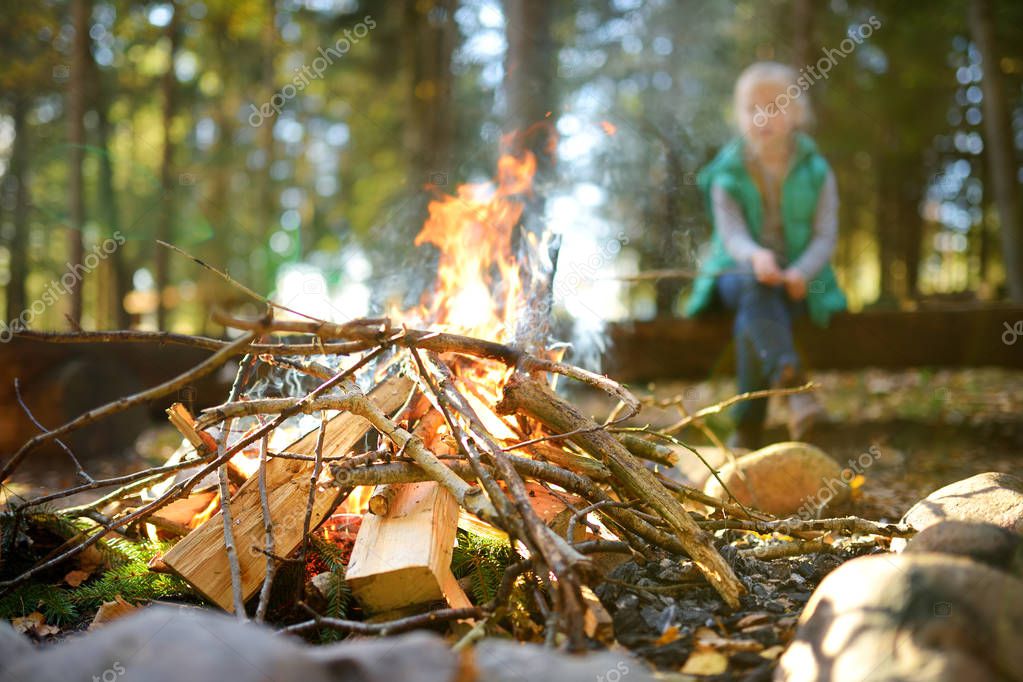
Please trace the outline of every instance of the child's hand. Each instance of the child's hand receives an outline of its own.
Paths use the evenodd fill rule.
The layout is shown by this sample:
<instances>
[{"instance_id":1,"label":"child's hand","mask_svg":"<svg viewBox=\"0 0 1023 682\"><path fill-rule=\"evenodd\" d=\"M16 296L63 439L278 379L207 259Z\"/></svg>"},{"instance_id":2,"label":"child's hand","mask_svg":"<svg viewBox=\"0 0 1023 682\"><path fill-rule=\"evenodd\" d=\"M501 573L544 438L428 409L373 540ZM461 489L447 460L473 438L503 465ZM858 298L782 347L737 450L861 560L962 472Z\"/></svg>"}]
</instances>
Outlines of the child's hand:
<instances>
[{"instance_id":1,"label":"child's hand","mask_svg":"<svg viewBox=\"0 0 1023 682\"><path fill-rule=\"evenodd\" d=\"M775 286L783 283L784 279L783 273L778 266L773 252L768 249L760 249L754 253L751 259L751 264L755 275L758 281L766 285Z\"/></svg>"},{"instance_id":2,"label":"child's hand","mask_svg":"<svg viewBox=\"0 0 1023 682\"><path fill-rule=\"evenodd\" d=\"M784 281L787 292L790 298L797 301L805 298L807 293L807 284L803 275L799 271L789 268L784 273Z\"/></svg>"}]
</instances>

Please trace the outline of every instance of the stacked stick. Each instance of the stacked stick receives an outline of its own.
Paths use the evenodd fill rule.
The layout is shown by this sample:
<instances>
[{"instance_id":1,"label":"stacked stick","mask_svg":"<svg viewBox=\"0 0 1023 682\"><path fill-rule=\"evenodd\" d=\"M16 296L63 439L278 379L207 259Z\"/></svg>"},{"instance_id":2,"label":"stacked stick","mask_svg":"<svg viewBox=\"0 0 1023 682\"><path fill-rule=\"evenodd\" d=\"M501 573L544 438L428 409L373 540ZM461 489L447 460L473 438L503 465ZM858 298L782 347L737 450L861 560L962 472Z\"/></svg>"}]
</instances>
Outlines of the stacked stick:
<instances>
[{"instance_id":1,"label":"stacked stick","mask_svg":"<svg viewBox=\"0 0 1023 682\"><path fill-rule=\"evenodd\" d=\"M69 343L105 340L188 344L216 351L199 366L161 385L88 412L63 425L33 437L2 465L0 480L8 478L35 448L130 407L164 397L238 356L244 360L227 402L203 412L193 426L199 433L220 424L222 437L212 446L208 438L194 439L195 452L184 461L115 478L94 480L79 468L83 484L18 505L18 513L81 491L115 488L96 502L62 511L92 518L98 527L56 556L0 584L0 590L10 588L79 553L111 532L128 532L153 518L160 509L183 497L206 475L219 471L224 540L231 572L234 613L246 617L228 493L227 464L235 454L255 444L260 453L259 490L265 527L266 572L255 617L263 620L277 566L288 558L277 555L268 505L266 462L273 457L304 456L268 452L268 439L273 430L295 415L339 411L360 416L391 444L385 461L375 452L349 452L329 460L323 456L323 426L312 459L315 463L302 535L312 531L313 487L324 466L330 465L341 499L357 487L435 480L469 513L507 533L527 550L529 557L511 566L494 601L468 609L446 609L388 624L371 625L314 617L290 630L327 626L358 632L391 632L438 620L492 615L502 609L519 574L529 571L542 583L549 598L548 636L563 632L571 646L583 646L585 609L581 586L598 581L587 555L594 552L625 552L649 558L671 555L694 577L703 577L733 609L745 588L712 542L712 531L724 527L766 529L777 520L734 504L719 501L656 474L643 460L671 464L674 451L615 426L637 414L641 403L625 387L606 377L508 345L454 334L403 328L382 317L337 324L320 320L288 321L273 319L271 306L264 318L250 321L216 314L217 322L244 333L233 343L185 335L140 332L25 334L30 338ZM404 428L401 413L390 416L360 390L355 380L368 374L403 373L414 382L416 394L441 416L458 445L458 455L437 456L414 431ZM531 503L526 480L579 496L587 505L574 509L571 527L595 513L617 540L573 542L574 534L559 535L540 519ZM499 438L488 429L466 394L465 368L479 363L502 366L506 373L501 400L493 408L517 433L517 439ZM249 371L257 362L313 375L321 383L306 395L284 398L240 400ZM596 423L550 389L547 377L558 374L602 391L619 403L608 422ZM832 528L886 536L907 534L909 530L855 519ZM152 501L131 505L139 491L187 469L190 473ZM682 505L687 500L718 507L725 519L698 522ZM227 437L232 420L259 415L262 425L230 444ZM313 355L335 357L342 371L301 359ZM812 522L785 520L786 531L816 530ZM266 343L284 334L308 337L301 343ZM700 424L700 414L685 422Z\"/></svg>"}]
</instances>

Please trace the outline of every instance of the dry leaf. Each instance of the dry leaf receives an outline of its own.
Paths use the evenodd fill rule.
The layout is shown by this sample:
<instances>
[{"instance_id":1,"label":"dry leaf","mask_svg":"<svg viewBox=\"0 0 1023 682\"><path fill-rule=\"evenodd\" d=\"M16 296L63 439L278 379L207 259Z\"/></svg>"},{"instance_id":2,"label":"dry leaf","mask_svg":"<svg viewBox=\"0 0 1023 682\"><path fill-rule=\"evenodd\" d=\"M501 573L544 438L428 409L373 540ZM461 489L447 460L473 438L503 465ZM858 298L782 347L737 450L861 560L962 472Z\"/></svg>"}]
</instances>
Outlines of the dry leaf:
<instances>
[{"instance_id":1,"label":"dry leaf","mask_svg":"<svg viewBox=\"0 0 1023 682\"><path fill-rule=\"evenodd\" d=\"M79 586L90 577L91 572L80 570L71 570L64 578L64 582L71 587L74 588Z\"/></svg>"},{"instance_id":2,"label":"dry leaf","mask_svg":"<svg viewBox=\"0 0 1023 682\"><path fill-rule=\"evenodd\" d=\"M728 665L728 658L724 655L711 649L698 649L693 652L686 661L680 671L682 674L697 675L716 675L726 672Z\"/></svg>"},{"instance_id":3,"label":"dry leaf","mask_svg":"<svg viewBox=\"0 0 1023 682\"><path fill-rule=\"evenodd\" d=\"M114 601L106 602L101 605L88 629L93 630L119 618L138 610L139 608L127 602L118 594Z\"/></svg>"},{"instance_id":4,"label":"dry leaf","mask_svg":"<svg viewBox=\"0 0 1023 682\"><path fill-rule=\"evenodd\" d=\"M87 548L78 554L77 562L79 569L91 573L95 572L97 569L106 565L106 559L101 551L93 545Z\"/></svg>"},{"instance_id":5,"label":"dry leaf","mask_svg":"<svg viewBox=\"0 0 1023 682\"><path fill-rule=\"evenodd\" d=\"M735 628L739 630L763 624L770 620L770 615L766 612L755 612L744 616L735 624Z\"/></svg>"},{"instance_id":6,"label":"dry leaf","mask_svg":"<svg viewBox=\"0 0 1023 682\"><path fill-rule=\"evenodd\" d=\"M43 637L56 634L60 632L60 628L56 626L46 624L44 615L37 611L31 613L26 616L12 619L11 623L13 627L17 632L38 637Z\"/></svg>"},{"instance_id":7,"label":"dry leaf","mask_svg":"<svg viewBox=\"0 0 1023 682\"><path fill-rule=\"evenodd\" d=\"M760 651L764 646L758 642L750 639L731 639L721 635L709 628L701 627L696 630L694 634L694 641L697 647L710 648L734 651Z\"/></svg>"},{"instance_id":8,"label":"dry leaf","mask_svg":"<svg viewBox=\"0 0 1023 682\"><path fill-rule=\"evenodd\" d=\"M785 647L780 645L775 645L759 653L760 656L766 659L771 660L775 659L784 651Z\"/></svg>"},{"instance_id":9,"label":"dry leaf","mask_svg":"<svg viewBox=\"0 0 1023 682\"><path fill-rule=\"evenodd\" d=\"M679 638L679 628L675 625L670 625L664 632L654 643L654 646L663 646L671 643L675 641Z\"/></svg>"}]
</instances>

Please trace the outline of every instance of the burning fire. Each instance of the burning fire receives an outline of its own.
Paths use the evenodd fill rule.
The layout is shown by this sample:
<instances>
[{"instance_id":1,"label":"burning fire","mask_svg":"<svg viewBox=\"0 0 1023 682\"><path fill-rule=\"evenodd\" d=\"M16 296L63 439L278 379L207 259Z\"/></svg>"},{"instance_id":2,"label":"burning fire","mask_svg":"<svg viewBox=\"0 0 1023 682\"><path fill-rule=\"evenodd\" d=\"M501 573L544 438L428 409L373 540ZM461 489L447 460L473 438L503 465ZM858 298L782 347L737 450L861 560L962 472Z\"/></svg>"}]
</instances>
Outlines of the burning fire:
<instances>
[{"instance_id":1,"label":"burning fire","mask_svg":"<svg viewBox=\"0 0 1023 682\"><path fill-rule=\"evenodd\" d=\"M491 182L461 184L454 195L440 196L428 204L428 218L414 241L415 245L432 244L440 250L436 283L419 308L408 314L392 311L392 317L406 320L408 324L502 342L510 341L515 331L515 316L523 294L522 273L513 253L512 239L523 213L523 198L531 194L538 161L532 152L526 151L519 156L505 154L499 158L496 178ZM503 364L477 359L471 361L458 359L451 364L463 393L489 431L499 439L518 440L512 424L492 411L509 371ZM246 477L256 473L259 463L258 447L252 446L232 457L231 465ZM366 511L372 488L354 490L338 511L353 513ZM215 495L188 525L197 527L220 509L219 495ZM274 431L270 449L273 453L285 447L280 437L298 437L296 429L283 426ZM443 436L445 425L433 435Z\"/></svg>"},{"instance_id":2,"label":"burning fire","mask_svg":"<svg viewBox=\"0 0 1023 682\"><path fill-rule=\"evenodd\" d=\"M461 184L453 196L445 196L431 202L428 207L429 217L414 242L417 246L429 243L440 249L436 290L418 313L432 328L501 341L507 340L513 331L514 315L522 288L519 267L512 252L512 235L522 215L524 204L515 197L531 193L537 163L534 155L527 151L520 157L505 155L499 159L496 182Z\"/></svg>"},{"instance_id":3,"label":"burning fire","mask_svg":"<svg viewBox=\"0 0 1023 682\"><path fill-rule=\"evenodd\" d=\"M415 245L434 244L440 251L435 289L415 314L432 328L502 342L510 341L515 331L516 315L523 294L522 267L513 254L512 239L523 213L524 205L521 199L532 194L538 159L528 149L519 156L504 154L499 158L496 177L493 182L461 184L453 196L442 196L428 205L429 217L415 240ZM515 434L508 422L495 414L491 408L500 398L500 392L509 371L503 364L475 360L470 364L455 363L453 367L464 394L487 428L498 438L515 439Z\"/></svg>"}]
</instances>

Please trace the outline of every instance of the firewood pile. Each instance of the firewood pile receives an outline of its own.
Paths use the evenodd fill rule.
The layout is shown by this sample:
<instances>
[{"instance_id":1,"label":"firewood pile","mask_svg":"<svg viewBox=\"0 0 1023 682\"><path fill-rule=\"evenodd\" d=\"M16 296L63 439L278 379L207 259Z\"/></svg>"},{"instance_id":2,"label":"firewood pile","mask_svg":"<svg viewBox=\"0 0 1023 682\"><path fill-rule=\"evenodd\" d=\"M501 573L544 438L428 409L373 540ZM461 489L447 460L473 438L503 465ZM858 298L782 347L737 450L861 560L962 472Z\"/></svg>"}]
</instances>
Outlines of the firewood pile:
<instances>
[{"instance_id":1,"label":"firewood pile","mask_svg":"<svg viewBox=\"0 0 1023 682\"><path fill-rule=\"evenodd\" d=\"M291 633L331 628L361 634L386 634L443 622L476 624L469 633L500 627L514 590L528 589L534 598L530 616L549 642L583 649L588 638L607 640L608 617L592 592L606 577L606 558L618 555L641 563L671 561L687 583L710 585L728 608L738 608L747 586L720 550L719 531L894 535L901 529L856 519L778 519L733 501L715 499L664 474L681 454L692 456L669 432L633 426L642 402L620 382L567 363L545 345L550 276L519 272L518 285L507 286L516 264L508 243L520 216L521 173L504 165L496 190L482 198L468 192L430 204L431 218L417 240L441 247L438 292L415 316L393 316L336 323L313 318L244 290L266 304L266 315L255 320L214 312L216 321L240 335L232 342L165 333L104 332L28 336L66 342L94 340L189 344L213 351L207 360L171 381L93 410L33 438L3 463L0 480L6 480L37 447L135 405L174 395L180 388L240 357L237 377L224 403L194 414L177 404L167 414L188 445L164 465L109 479L93 479L79 466L80 485L19 504L17 513L53 504L76 493L112 489L97 500L72 510L94 526L30 567L0 583L5 591L63 564L110 536L149 534L177 540L151 567L178 575L209 602L244 619L266 620L276 578L288 564L304 560L311 538L342 509L364 514L343 576L366 620L326 618L308 606L309 619L286 626ZM514 552L494 594L487 600L470 599L450 568L458 526L503 539ZM580 383L607 396L610 416L598 422L553 389L557 380ZM482 321L458 305L459 292L494 286L493 270L500 269L504 285ZM313 388L291 395L268 395L266 376L303 375ZM489 254L451 224L486 224L499 245ZM820 550L824 544L790 539L772 549L777 555ZM717 405L685 418L704 429L703 418L723 407ZM461 243L458 255L445 247Z\"/></svg>"}]
</instances>

